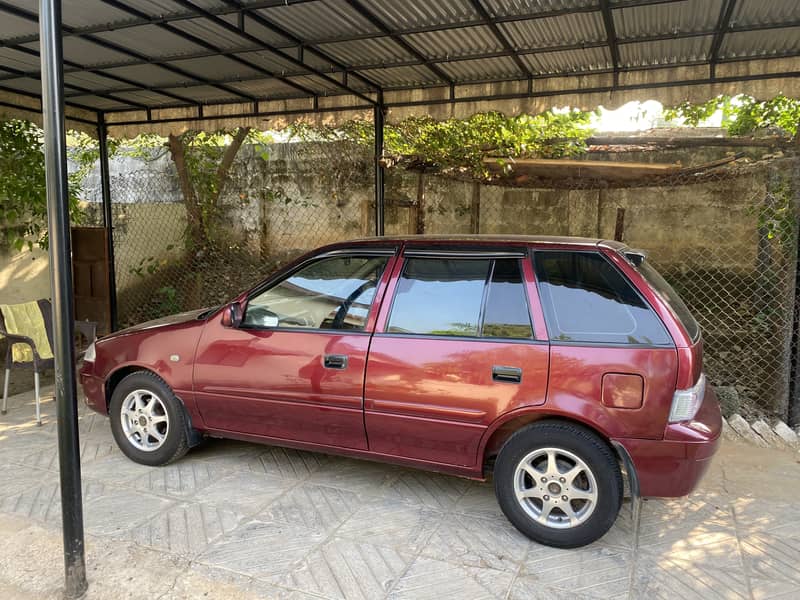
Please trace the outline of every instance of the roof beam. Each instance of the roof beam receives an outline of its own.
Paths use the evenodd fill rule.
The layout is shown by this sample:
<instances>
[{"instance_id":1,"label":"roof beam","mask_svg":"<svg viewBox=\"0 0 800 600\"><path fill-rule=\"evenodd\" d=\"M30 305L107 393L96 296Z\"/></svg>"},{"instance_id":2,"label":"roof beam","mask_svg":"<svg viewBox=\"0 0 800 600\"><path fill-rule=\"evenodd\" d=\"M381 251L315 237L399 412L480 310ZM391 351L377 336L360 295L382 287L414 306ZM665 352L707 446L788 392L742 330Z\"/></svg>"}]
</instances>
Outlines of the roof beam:
<instances>
[{"instance_id":1,"label":"roof beam","mask_svg":"<svg viewBox=\"0 0 800 600\"><path fill-rule=\"evenodd\" d=\"M199 81L214 86L208 80L171 65L160 60L156 60L124 47L91 34L81 34L76 37L84 39L106 48L136 59L158 65L182 77ZM8 4L0 0L0 10L38 24L38 14ZM249 101L256 101L252 97L229 87L213 86L227 93ZM64 26L62 31L70 31L68 27ZM23 46L16 46L15 49L26 48ZM200 104L192 100L191 104Z\"/></svg>"},{"instance_id":2,"label":"roof beam","mask_svg":"<svg viewBox=\"0 0 800 600\"><path fill-rule=\"evenodd\" d=\"M188 0L172 0L182 6L195 9L204 12L204 16L215 24L259 46L260 49L267 50L296 65L308 70L314 75L321 78L327 82L371 104L376 103L373 99L354 89L337 79L310 67L301 60L282 50L269 44L229 23L217 16L211 14L198 7ZM314 96L318 94L313 93L309 95Z\"/></svg>"},{"instance_id":3,"label":"roof beam","mask_svg":"<svg viewBox=\"0 0 800 600\"><path fill-rule=\"evenodd\" d=\"M724 37L730 25L730 21L736 4L736 0L726 0L721 9L720 14L711 47L709 53L709 65L710 77L713 79L716 75L716 68L719 58L719 54Z\"/></svg>"},{"instance_id":4,"label":"roof beam","mask_svg":"<svg viewBox=\"0 0 800 600\"><path fill-rule=\"evenodd\" d=\"M382 32L398 44L405 50L420 60L422 65L426 66L436 77L448 83L454 83L453 79L438 67L430 62L428 58L402 37L394 32L379 18L362 4L360 0L345 0L354 10L371 23Z\"/></svg>"},{"instance_id":5,"label":"roof beam","mask_svg":"<svg viewBox=\"0 0 800 600\"><path fill-rule=\"evenodd\" d=\"M507 36L502 32L497 24L492 21L491 17L480 0L471 0L472 5L478 13L485 24L492 32L494 36L503 48L512 58L515 64L520 71L527 76L531 77L532 73L528 67L521 59L510 42Z\"/></svg>"},{"instance_id":6,"label":"roof beam","mask_svg":"<svg viewBox=\"0 0 800 600\"><path fill-rule=\"evenodd\" d=\"M159 23L156 26L170 33L208 50L218 55L224 51L219 47L211 43L196 36L183 31L168 23ZM280 76L252 62L237 56L228 56L233 60L268 77L272 77L281 81L285 84L311 96L315 95L315 92L304 86ZM146 17L146 14L117 0L101 0L103 3L137 17L142 18ZM256 98L246 95L253 102ZM240 91L236 93L243 95Z\"/></svg>"},{"instance_id":7,"label":"roof beam","mask_svg":"<svg viewBox=\"0 0 800 600\"><path fill-rule=\"evenodd\" d=\"M288 39L301 49L306 48L324 60L335 66L341 71L348 72L348 66L342 63L327 53L319 49L315 44L302 40L286 29L276 24L259 13L253 12L253 5L242 6L238 0L223 0L227 5L238 7L240 15L249 17L260 25ZM382 88L379 84L368 78L354 72L354 75L363 81L369 86L378 91Z\"/></svg>"},{"instance_id":8,"label":"roof beam","mask_svg":"<svg viewBox=\"0 0 800 600\"><path fill-rule=\"evenodd\" d=\"M609 0L600 0L600 7L602 14L603 21L607 37L607 44L611 56L614 73L614 85L618 85L618 73L620 66L620 57L617 36L613 17Z\"/></svg>"}]
</instances>

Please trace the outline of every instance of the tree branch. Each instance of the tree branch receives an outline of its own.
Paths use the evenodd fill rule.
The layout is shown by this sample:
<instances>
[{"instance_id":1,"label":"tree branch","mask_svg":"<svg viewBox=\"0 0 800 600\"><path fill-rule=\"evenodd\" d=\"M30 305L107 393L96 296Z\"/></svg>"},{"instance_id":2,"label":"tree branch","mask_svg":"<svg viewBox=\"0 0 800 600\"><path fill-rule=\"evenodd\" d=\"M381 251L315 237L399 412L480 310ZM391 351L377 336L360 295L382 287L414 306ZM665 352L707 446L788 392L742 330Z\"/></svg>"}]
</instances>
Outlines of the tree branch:
<instances>
[{"instance_id":1,"label":"tree branch","mask_svg":"<svg viewBox=\"0 0 800 600\"><path fill-rule=\"evenodd\" d=\"M215 195L213 199L213 203L215 206L228 177L229 171L238 152L251 131L251 127L239 127L231 143L226 149L217 171L217 187Z\"/></svg>"}]
</instances>

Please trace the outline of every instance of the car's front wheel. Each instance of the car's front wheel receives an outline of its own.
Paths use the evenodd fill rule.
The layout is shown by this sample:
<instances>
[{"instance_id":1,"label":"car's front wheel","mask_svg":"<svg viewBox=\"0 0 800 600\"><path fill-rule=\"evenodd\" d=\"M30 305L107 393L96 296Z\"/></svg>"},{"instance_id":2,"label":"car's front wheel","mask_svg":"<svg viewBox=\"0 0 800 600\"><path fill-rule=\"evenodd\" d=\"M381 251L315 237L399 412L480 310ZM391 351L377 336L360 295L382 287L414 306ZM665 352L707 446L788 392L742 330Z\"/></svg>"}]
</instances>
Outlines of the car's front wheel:
<instances>
[{"instance_id":1,"label":"car's front wheel","mask_svg":"<svg viewBox=\"0 0 800 600\"><path fill-rule=\"evenodd\" d=\"M542 421L528 426L514 433L503 446L496 460L494 474L496 495L503 512L520 531L535 541L551 546L566 548L581 546L599 539L611 528L620 510L623 493L623 483L620 468L612 450L596 434L581 426L566 422Z\"/></svg>"},{"instance_id":2,"label":"car's front wheel","mask_svg":"<svg viewBox=\"0 0 800 600\"><path fill-rule=\"evenodd\" d=\"M166 383L154 373L141 371L126 376L117 386L112 395L109 408L112 432L117 444L125 455L135 462L151 466L165 465L183 456L188 450L189 446L187 437L186 418L183 406Z\"/></svg>"}]
</instances>

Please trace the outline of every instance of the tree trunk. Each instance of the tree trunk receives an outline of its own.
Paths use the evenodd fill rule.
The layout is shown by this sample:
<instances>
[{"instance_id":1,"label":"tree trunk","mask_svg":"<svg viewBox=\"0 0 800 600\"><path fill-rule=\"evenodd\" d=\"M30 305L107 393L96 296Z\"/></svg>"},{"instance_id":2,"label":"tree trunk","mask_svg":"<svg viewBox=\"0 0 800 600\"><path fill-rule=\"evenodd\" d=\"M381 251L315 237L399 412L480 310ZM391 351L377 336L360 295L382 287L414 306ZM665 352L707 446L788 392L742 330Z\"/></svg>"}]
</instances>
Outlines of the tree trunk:
<instances>
[{"instance_id":1,"label":"tree trunk","mask_svg":"<svg viewBox=\"0 0 800 600\"><path fill-rule=\"evenodd\" d=\"M168 140L169 149L177 171L183 198L187 213L188 231L188 236L193 250L197 250L205 246L205 237L202 212L190 176L186 163L184 142L180 137L169 133Z\"/></svg>"}]
</instances>

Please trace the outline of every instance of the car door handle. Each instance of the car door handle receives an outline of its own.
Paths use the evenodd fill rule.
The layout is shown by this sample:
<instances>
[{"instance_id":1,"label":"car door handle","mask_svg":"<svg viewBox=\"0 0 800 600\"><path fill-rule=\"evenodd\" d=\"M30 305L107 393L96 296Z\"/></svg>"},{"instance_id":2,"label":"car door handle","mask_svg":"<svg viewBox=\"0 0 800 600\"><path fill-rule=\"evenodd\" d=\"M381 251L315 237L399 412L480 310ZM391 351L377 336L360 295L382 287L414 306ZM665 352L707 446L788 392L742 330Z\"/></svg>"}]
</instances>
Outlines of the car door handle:
<instances>
[{"instance_id":1,"label":"car door handle","mask_svg":"<svg viewBox=\"0 0 800 600\"><path fill-rule=\"evenodd\" d=\"M521 383L522 373L522 369L514 367L496 365L492 367L492 380L500 382L517 383Z\"/></svg>"},{"instance_id":2,"label":"car door handle","mask_svg":"<svg viewBox=\"0 0 800 600\"><path fill-rule=\"evenodd\" d=\"M345 355L339 355L334 354L330 355L324 355L323 364L325 368L334 369L346 369L348 362L348 357Z\"/></svg>"}]
</instances>

